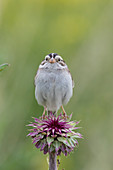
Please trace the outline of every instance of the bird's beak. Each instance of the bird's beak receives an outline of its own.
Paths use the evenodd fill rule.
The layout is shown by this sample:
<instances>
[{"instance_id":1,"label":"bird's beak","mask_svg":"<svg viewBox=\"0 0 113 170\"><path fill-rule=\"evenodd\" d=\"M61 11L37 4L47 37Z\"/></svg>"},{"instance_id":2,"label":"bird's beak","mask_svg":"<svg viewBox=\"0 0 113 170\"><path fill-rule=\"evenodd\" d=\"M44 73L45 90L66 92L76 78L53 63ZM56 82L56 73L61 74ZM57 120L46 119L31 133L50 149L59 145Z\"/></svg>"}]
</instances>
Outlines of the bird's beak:
<instances>
[{"instance_id":1,"label":"bird's beak","mask_svg":"<svg viewBox=\"0 0 113 170\"><path fill-rule=\"evenodd\" d=\"M55 63L57 61L53 58L52 58L48 61L51 63Z\"/></svg>"}]
</instances>

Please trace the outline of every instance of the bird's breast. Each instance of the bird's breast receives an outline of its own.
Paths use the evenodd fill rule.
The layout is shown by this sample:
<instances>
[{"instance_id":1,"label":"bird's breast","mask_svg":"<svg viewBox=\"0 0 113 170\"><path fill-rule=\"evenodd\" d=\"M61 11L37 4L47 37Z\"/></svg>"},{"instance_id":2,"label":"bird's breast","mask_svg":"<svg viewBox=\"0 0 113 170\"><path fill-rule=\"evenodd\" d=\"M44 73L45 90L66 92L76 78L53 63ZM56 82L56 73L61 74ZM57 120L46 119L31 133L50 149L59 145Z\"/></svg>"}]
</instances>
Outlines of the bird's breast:
<instances>
[{"instance_id":1,"label":"bird's breast","mask_svg":"<svg viewBox=\"0 0 113 170\"><path fill-rule=\"evenodd\" d=\"M36 90L35 93L38 103L41 104L40 100L41 102L43 99L42 105L44 105L44 104L51 108L53 107L54 108L58 107L57 110L63 103L67 103L70 98L72 95L72 83L71 76L62 70L57 70L57 72L44 71L40 71L35 82L36 86Z\"/></svg>"}]
</instances>

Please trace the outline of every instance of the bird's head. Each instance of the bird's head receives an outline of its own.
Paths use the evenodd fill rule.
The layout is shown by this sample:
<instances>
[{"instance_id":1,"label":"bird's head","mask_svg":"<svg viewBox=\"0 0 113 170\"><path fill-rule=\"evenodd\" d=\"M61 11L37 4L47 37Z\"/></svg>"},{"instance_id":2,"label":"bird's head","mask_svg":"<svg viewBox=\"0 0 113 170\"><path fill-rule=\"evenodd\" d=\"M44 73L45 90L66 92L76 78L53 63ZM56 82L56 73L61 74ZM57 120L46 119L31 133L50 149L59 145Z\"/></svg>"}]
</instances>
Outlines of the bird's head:
<instances>
[{"instance_id":1,"label":"bird's head","mask_svg":"<svg viewBox=\"0 0 113 170\"><path fill-rule=\"evenodd\" d=\"M58 68L62 69L67 67L67 64L66 66L65 62L61 56L55 53L51 53L47 55L46 54L45 58L41 63L39 67L40 68Z\"/></svg>"},{"instance_id":2,"label":"bird's head","mask_svg":"<svg viewBox=\"0 0 113 170\"><path fill-rule=\"evenodd\" d=\"M52 64L57 63L63 66L65 65L65 63L62 57L59 55L55 53L51 53L45 56L45 61Z\"/></svg>"}]
</instances>

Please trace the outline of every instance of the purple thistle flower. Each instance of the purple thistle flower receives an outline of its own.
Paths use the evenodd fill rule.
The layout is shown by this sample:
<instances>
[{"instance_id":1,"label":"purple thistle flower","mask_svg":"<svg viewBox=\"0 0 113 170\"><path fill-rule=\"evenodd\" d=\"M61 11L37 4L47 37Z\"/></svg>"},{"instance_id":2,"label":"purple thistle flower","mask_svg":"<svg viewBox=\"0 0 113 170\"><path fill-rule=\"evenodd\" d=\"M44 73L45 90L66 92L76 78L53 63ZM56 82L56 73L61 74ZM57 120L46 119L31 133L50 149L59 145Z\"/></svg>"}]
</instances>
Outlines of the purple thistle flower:
<instances>
[{"instance_id":1,"label":"purple thistle flower","mask_svg":"<svg viewBox=\"0 0 113 170\"><path fill-rule=\"evenodd\" d=\"M65 117L61 114L57 117L55 117L52 113L48 116L44 116L46 117L44 119L40 118L34 118L35 122L36 123L32 123L32 122L28 125L26 126L30 126L34 128L30 129L30 133L26 136L31 136L32 139L35 144L36 148L40 148L41 152L42 150L44 154L54 152L56 152L58 156L59 154L60 156L61 152L66 156L67 156L67 154L74 150L75 146L76 148L78 144L77 138L82 138L82 135L74 130L79 129L79 127L74 127L80 122L74 121L70 121L70 119L72 116L71 114L70 117Z\"/></svg>"}]
</instances>

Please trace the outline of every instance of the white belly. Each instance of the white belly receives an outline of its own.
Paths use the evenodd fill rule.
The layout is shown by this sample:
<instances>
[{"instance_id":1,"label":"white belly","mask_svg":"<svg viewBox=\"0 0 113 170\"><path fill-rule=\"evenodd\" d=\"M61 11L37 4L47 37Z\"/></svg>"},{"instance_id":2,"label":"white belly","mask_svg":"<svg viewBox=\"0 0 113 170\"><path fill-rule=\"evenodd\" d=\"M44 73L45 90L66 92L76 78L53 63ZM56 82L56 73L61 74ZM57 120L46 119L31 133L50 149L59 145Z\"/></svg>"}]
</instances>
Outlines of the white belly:
<instances>
[{"instance_id":1,"label":"white belly","mask_svg":"<svg viewBox=\"0 0 113 170\"><path fill-rule=\"evenodd\" d=\"M57 111L59 109L62 104L67 104L72 95L72 80L70 74L69 75L66 71L64 75L64 70L58 70L57 74L54 72L47 72L46 70L46 75L44 70L41 70L36 78L35 82L36 86L35 91L35 96L39 104L47 107L47 110L52 111Z\"/></svg>"}]
</instances>

